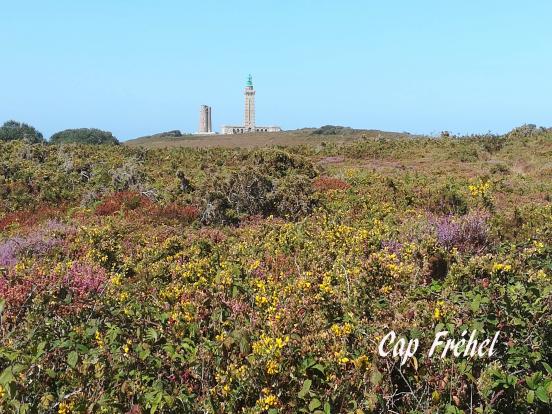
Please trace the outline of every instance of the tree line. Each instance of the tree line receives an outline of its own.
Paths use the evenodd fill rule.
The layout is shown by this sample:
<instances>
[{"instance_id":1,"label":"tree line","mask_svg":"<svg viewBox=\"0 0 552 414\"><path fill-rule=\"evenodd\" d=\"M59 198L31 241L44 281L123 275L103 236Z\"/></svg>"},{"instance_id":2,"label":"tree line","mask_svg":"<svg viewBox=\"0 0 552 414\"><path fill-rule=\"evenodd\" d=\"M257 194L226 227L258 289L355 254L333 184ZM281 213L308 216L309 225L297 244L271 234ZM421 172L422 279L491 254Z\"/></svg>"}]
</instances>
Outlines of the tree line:
<instances>
[{"instance_id":1,"label":"tree line","mask_svg":"<svg viewBox=\"0 0 552 414\"><path fill-rule=\"evenodd\" d=\"M48 142L54 144L76 143L93 144L111 144L118 145L119 141L111 132L93 128L88 128L68 129L54 133L47 142L42 133L32 126L26 123L10 120L4 123L0 128L0 141L22 140L31 143L44 143Z\"/></svg>"}]
</instances>

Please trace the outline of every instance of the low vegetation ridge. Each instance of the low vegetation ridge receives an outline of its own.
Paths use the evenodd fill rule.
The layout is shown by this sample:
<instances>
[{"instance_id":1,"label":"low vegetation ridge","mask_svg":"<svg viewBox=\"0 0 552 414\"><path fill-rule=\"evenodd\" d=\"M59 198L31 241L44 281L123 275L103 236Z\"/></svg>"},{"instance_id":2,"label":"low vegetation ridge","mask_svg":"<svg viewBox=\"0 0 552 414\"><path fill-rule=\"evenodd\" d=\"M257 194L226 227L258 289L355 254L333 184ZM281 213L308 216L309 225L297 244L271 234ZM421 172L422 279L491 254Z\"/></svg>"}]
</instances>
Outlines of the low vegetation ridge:
<instances>
[{"instance_id":1,"label":"low vegetation ridge","mask_svg":"<svg viewBox=\"0 0 552 414\"><path fill-rule=\"evenodd\" d=\"M375 130L364 130L338 126L327 125L319 128L306 128L288 131L264 133L256 133L229 135L199 135L183 134L179 131L173 131L147 136L125 141L124 145L135 146L141 146L151 148L176 147L202 147L249 148L273 146L288 146L306 144L319 144L329 140L336 142L350 142L365 138L390 137L402 137L410 135L406 133L398 133Z\"/></svg>"}]
</instances>

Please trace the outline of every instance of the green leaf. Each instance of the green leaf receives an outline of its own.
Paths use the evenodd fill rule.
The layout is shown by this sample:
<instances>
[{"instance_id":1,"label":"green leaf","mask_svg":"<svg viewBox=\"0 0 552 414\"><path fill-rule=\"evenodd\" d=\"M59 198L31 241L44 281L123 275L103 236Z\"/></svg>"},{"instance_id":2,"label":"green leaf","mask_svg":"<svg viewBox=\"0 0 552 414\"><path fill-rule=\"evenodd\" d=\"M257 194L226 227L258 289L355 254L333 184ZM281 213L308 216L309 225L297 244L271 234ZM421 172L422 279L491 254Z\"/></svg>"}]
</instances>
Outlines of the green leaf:
<instances>
[{"instance_id":1,"label":"green leaf","mask_svg":"<svg viewBox=\"0 0 552 414\"><path fill-rule=\"evenodd\" d=\"M308 379L303 383L303 384L302 388L298 394L299 399L300 398L304 398L309 391L312 384L312 380Z\"/></svg>"},{"instance_id":2,"label":"green leaf","mask_svg":"<svg viewBox=\"0 0 552 414\"><path fill-rule=\"evenodd\" d=\"M308 407L310 411L314 411L316 409L321 406L321 402L316 398L315 398L311 400Z\"/></svg>"},{"instance_id":3,"label":"green leaf","mask_svg":"<svg viewBox=\"0 0 552 414\"><path fill-rule=\"evenodd\" d=\"M542 363L545 369L549 375L552 375L552 367L547 363L543 361Z\"/></svg>"},{"instance_id":4,"label":"green leaf","mask_svg":"<svg viewBox=\"0 0 552 414\"><path fill-rule=\"evenodd\" d=\"M471 310L474 312L478 311L480 307L481 301L481 295L479 294L477 294L473 300L470 305Z\"/></svg>"},{"instance_id":5,"label":"green leaf","mask_svg":"<svg viewBox=\"0 0 552 414\"><path fill-rule=\"evenodd\" d=\"M541 401L545 403L547 403L550 401L547 390L543 387L539 387L535 392L536 397Z\"/></svg>"},{"instance_id":6,"label":"green leaf","mask_svg":"<svg viewBox=\"0 0 552 414\"><path fill-rule=\"evenodd\" d=\"M536 389L541 381L542 377L542 373L540 372L535 372L530 376L526 378L526 382L529 389L534 390Z\"/></svg>"},{"instance_id":7,"label":"green leaf","mask_svg":"<svg viewBox=\"0 0 552 414\"><path fill-rule=\"evenodd\" d=\"M67 360L68 365L72 368L76 368L75 367L78 361L78 353L75 351L73 351L69 353Z\"/></svg>"},{"instance_id":8,"label":"green leaf","mask_svg":"<svg viewBox=\"0 0 552 414\"><path fill-rule=\"evenodd\" d=\"M329 403L327 402L325 402L324 405L324 414L331 414L331 407Z\"/></svg>"},{"instance_id":9,"label":"green leaf","mask_svg":"<svg viewBox=\"0 0 552 414\"><path fill-rule=\"evenodd\" d=\"M534 401L535 396L535 392L533 390L529 390L527 396L527 403L532 404Z\"/></svg>"},{"instance_id":10,"label":"green leaf","mask_svg":"<svg viewBox=\"0 0 552 414\"><path fill-rule=\"evenodd\" d=\"M44 340L37 345L37 348L35 356L36 359L40 358L44 353L44 350L46 346L46 342Z\"/></svg>"},{"instance_id":11,"label":"green leaf","mask_svg":"<svg viewBox=\"0 0 552 414\"><path fill-rule=\"evenodd\" d=\"M381 381L383 377L383 375L377 370L373 370L371 374L370 381L372 384L373 385L378 385Z\"/></svg>"},{"instance_id":12,"label":"green leaf","mask_svg":"<svg viewBox=\"0 0 552 414\"><path fill-rule=\"evenodd\" d=\"M0 384L5 385L15 379L13 374L12 371L11 367L7 367L2 373L0 376Z\"/></svg>"},{"instance_id":13,"label":"green leaf","mask_svg":"<svg viewBox=\"0 0 552 414\"><path fill-rule=\"evenodd\" d=\"M318 363L308 367L308 371L309 370L315 371L315 373L323 378L325 377L325 370L324 366Z\"/></svg>"}]
</instances>

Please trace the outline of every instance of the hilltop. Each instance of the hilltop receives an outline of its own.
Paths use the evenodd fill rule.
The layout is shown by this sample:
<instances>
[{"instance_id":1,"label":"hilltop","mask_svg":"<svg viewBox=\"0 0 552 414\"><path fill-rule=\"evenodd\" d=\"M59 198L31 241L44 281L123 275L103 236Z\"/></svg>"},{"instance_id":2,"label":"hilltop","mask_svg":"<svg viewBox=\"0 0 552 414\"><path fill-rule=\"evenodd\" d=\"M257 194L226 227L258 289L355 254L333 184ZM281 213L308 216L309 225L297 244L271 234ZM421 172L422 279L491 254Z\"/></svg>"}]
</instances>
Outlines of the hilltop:
<instances>
[{"instance_id":1,"label":"hilltop","mask_svg":"<svg viewBox=\"0 0 552 414\"><path fill-rule=\"evenodd\" d=\"M403 137L409 134L374 130L354 129L346 127L328 125L320 128L307 128L278 132L255 133L234 135L200 135L176 134L172 131L138 138L125 141L123 145L152 148L175 147L185 147L208 148L213 147L236 148L247 148L277 146L286 146L308 144L320 144L324 142L343 143L352 142L368 138L378 138Z\"/></svg>"}]
</instances>

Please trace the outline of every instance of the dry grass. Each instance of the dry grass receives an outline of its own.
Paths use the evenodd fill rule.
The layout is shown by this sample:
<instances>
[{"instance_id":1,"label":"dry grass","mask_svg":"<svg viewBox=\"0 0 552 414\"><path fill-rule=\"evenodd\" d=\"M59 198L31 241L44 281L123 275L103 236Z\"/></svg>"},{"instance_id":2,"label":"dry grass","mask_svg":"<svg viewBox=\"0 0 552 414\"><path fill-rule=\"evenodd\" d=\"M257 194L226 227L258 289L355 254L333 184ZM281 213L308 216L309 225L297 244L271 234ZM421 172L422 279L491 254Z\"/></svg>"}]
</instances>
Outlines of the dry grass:
<instances>
[{"instance_id":1,"label":"dry grass","mask_svg":"<svg viewBox=\"0 0 552 414\"><path fill-rule=\"evenodd\" d=\"M186 136L179 137L163 136L158 136L142 137L124 142L124 145L133 146L140 146L150 148L188 147L197 148L247 148L279 146L307 145L305 144L316 145L329 142L337 144L352 142L367 138L375 138L382 137L387 138L404 136L404 134L374 130L365 130L345 135L313 135L311 129L298 130L270 133L256 133L237 135L222 135Z\"/></svg>"}]
</instances>

